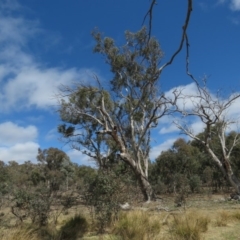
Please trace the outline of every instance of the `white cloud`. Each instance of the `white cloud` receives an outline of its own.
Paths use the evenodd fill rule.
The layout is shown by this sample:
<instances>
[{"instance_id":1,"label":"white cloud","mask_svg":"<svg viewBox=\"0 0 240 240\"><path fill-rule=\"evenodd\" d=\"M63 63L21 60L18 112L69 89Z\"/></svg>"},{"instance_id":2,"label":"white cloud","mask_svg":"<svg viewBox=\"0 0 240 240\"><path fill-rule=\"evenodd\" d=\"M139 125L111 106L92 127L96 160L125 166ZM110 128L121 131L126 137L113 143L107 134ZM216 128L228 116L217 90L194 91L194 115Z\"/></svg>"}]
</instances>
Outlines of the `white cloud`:
<instances>
[{"instance_id":1,"label":"white cloud","mask_svg":"<svg viewBox=\"0 0 240 240\"><path fill-rule=\"evenodd\" d=\"M235 11L239 11L240 9L240 0L231 0L230 6L231 10Z\"/></svg>"},{"instance_id":2,"label":"white cloud","mask_svg":"<svg viewBox=\"0 0 240 240\"><path fill-rule=\"evenodd\" d=\"M36 108L46 109L57 104L57 100L54 96L59 91L59 87L63 85L69 85L73 82L81 81L92 82L93 70L89 69L85 69L49 67L39 62L31 52L29 48L29 43L39 38L51 40L46 32L40 28L40 24L36 21L28 20L22 17L17 11L24 9L14 0L2 0L0 3L0 79L1 86L0 91L0 112L20 111L29 108ZM35 142L38 135L37 127L29 125L25 127L17 125L11 122L0 123L0 159L5 161L14 160L20 162L28 160L35 160L39 144ZM92 162L87 162L87 157L75 151L68 152L73 159L83 164L92 165ZM46 137L48 139L52 137L54 132L50 131Z\"/></svg>"},{"instance_id":3,"label":"white cloud","mask_svg":"<svg viewBox=\"0 0 240 240\"><path fill-rule=\"evenodd\" d=\"M46 108L53 105L56 105L57 102L54 96L58 91L59 87L62 85L69 85L73 81L80 78L80 76L83 76L85 72L84 71L80 72L75 69L62 70L60 69L44 69L46 70L39 69L34 66L28 68L24 68L19 71L17 75L6 83L3 89L2 100L5 104L3 106L5 110L16 108L20 109L24 107L28 107L35 106L39 108Z\"/></svg>"},{"instance_id":4,"label":"white cloud","mask_svg":"<svg viewBox=\"0 0 240 240\"><path fill-rule=\"evenodd\" d=\"M13 160L21 164L22 163L29 160L32 162L36 162L36 158L39 146L37 143L31 142L27 142L23 143L19 143L14 145L10 147L0 147L0 159L5 162L11 161Z\"/></svg>"},{"instance_id":5,"label":"white cloud","mask_svg":"<svg viewBox=\"0 0 240 240\"><path fill-rule=\"evenodd\" d=\"M220 5L227 3L228 3L231 10L234 11L239 11L240 9L240 0L218 0L217 4Z\"/></svg>"},{"instance_id":6,"label":"white cloud","mask_svg":"<svg viewBox=\"0 0 240 240\"><path fill-rule=\"evenodd\" d=\"M77 150L73 149L66 151L66 154L70 157L71 161L77 163L79 165L84 165L91 166L93 166L91 167L96 166L95 162L88 156Z\"/></svg>"},{"instance_id":7,"label":"white cloud","mask_svg":"<svg viewBox=\"0 0 240 240\"><path fill-rule=\"evenodd\" d=\"M18 10L23 8L22 7L16 0L1 0L0 3L0 10L5 12Z\"/></svg>"},{"instance_id":8,"label":"white cloud","mask_svg":"<svg viewBox=\"0 0 240 240\"><path fill-rule=\"evenodd\" d=\"M150 152L150 158L151 160L155 160L161 153L163 151L170 149L175 141L178 139L176 138L172 138L170 139L169 139L162 143L158 145L153 147Z\"/></svg>"},{"instance_id":9,"label":"white cloud","mask_svg":"<svg viewBox=\"0 0 240 240\"><path fill-rule=\"evenodd\" d=\"M184 107L186 111L187 110L192 109L194 106L194 98L189 97L191 96L195 96L197 93L197 88L195 83L193 83L183 86L179 86L175 88L171 89L165 93L165 96L172 99L174 98L174 92L181 92L183 96L188 96L188 97L183 99L183 98L178 99L177 104L178 106L182 107L180 108Z\"/></svg>"},{"instance_id":10,"label":"white cloud","mask_svg":"<svg viewBox=\"0 0 240 240\"><path fill-rule=\"evenodd\" d=\"M179 130L175 124L173 122L171 125L166 127L162 127L159 132L161 134L165 134L169 133L178 132Z\"/></svg>"},{"instance_id":11,"label":"white cloud","mask_svg":"<svg viewBox=\"0 0 240 240\"><path fill-rule=\"evenodd\" d=\"M48 132L45 137L46 140L49 141L54 140L52 139L57 139L57 133L58 135L57 128L54 128L49 131Z\"/></svg>"},{"instance_id":12,"label":"white cloud","mask_svg":"<svg viewBox=\"0 0 240 240\"><path fill-rule=\"evenodd\" d=\"M5 11L1 11L4 4L0 4L0 75L1 88L0 91L0 110L3 111L20 110L31 107L46 108L57 104L56 98L53 96L58 92L61 85L69 85L74 81L82 81L91 82L93 74L93 70L71 68L69 69L56 68L56 67L49 68L38 62L29 51L28 47L28 43L36 37L41 37L44 31L40 29L39 24L33 21L29 21L23 18L17 17L9 17L9 14L5 14ZM11 1L5 1L5 3L9 2L9 6Z\"/></svg>"},{"instance_id":13,"label":"white cloud","mask_svg":"<svg viewBox=\"0 0 240 240\"><path fill-rule=\"evenodd\" d=\"M190 127L193 131L194 134L196 135L202 132L203 132L204 128L205 128L205 124L200 120L197 120L191 124Z\"/></svg>"},{"instance_id":14,"label":"white cloud","mask_svg":"<svg viewBox=\"0 0 240 240\"><path fill-rule=\"evenodd\" d=\"M7 122L0 124L0 145L3 146L10 146L19 143L24 143L29 141L33 141L37 138L38 134L38 131L36 127L31 125L26 127L22 127L15 124L11 122Z\"/></svg>"},{"instance_id":15,"label":"white cloud","mask_svg":"<svg viewBox=\"0 0 240 240\"><path fill-rule=\"evenodd\" d=\"M230 106L228 109L228 114L230 117L231 118L236 118L234 119L238 118L239 120L240 116L240 112L239 110L240 102L240 98L237 98ZM236 93L239 94L240 94L240 93Z\"/></svg>"},{"instance_id":16,"label":"white cloud","mask_svg":"<svg viewBox=\"0 0 240 240\"><path fill-rule=\"evenodd\" d=\"M36 157L38 148L39 148L39 144L33 141L37 140L36 139L38 135L38 131L36 127L31 125L24 127L18 125L11 122L5 122L0 124L0 160L3 160L5 162L11 161L13 160L19 163L22 163L29 160L33 162L36 161Z\"/></svg>"}]
</instances>

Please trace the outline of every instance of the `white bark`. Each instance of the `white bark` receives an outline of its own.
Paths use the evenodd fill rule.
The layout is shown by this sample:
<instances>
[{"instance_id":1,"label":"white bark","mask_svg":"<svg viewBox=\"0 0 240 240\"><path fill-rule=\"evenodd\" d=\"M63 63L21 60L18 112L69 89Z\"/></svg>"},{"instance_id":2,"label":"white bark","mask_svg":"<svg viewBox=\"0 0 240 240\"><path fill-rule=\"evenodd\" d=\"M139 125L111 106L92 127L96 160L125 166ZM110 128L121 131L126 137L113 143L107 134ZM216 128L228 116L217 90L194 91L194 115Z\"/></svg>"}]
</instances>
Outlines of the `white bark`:
<instances>
[{"instance_id":1,"label":"white bark","mask_svg":"<svg viewBox=\"0 0 240 240\"><path fill-rule=\"evenodd\" d=\"M210 155L212 159L218 166L223 173L228 179L234 189L240 194L240 182L234 175L231 164L230 160L231 154L234 148L239 142L239 135L237 132L232 143L228 150L227 148L226 141L227 127L234 122L227 117L227 110L236 99L240 98L240 94L233 95L228 99L224 101L218 96L213 96L208 90L205 85L201 87L198 82L194 78L197 88L197 95L181 95L182 98L191 99L193 100L194 105L192 109L184 109L184 107L176 106L178 111L182 114L185 118L194 116L200 119L204 123L205 127L205 138L201 139L194 134L193 130L189 128L188 124L182 124L175 122L178 128L185 134L204 145L207 151ZM219 159L216 154L213 150L211 146L211 130L212 126L217 128L217 133L215 133L218 137L221 146L222 154L222 160Z\"/></svg>"}]
</instances>

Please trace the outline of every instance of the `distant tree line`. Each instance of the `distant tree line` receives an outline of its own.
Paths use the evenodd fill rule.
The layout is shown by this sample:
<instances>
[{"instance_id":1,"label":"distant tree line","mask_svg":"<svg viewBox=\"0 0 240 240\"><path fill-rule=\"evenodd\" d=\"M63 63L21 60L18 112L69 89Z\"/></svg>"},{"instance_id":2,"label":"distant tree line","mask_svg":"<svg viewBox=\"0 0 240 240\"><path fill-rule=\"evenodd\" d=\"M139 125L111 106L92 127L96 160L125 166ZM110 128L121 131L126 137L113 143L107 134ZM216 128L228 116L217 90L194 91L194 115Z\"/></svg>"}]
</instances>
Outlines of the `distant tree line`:
<instances>
[{"instance_id":1,"label":"distant tree line","mask_svg":"<svg viewBox=\"0 0 240 240\"><path fill-rule=\"evenodd\" d=\"M210 193L236 191L232 187L228 180L228 177L222 173L216 163L211 159L212 157L206 150L205 146L195 140L187 141L183 138L179 138L174 143L172 147L168 150L164 151L157 157L156 161L151 164L149 173L150 181L153 186L156 193L160 194L175 193L180 194L183 190L187 193ZM240 163L239 159L240 153L240 144L238 143L235 147L230 159L234 175L238 178L240 178ZM222 150L218 137L213 135L209 143L217 157L223 161ZM237 133L232 131L226 135L226 147L229 147ZM205 132L198 134L199 139L205 138Z\"/></svg>"}]
</instances>

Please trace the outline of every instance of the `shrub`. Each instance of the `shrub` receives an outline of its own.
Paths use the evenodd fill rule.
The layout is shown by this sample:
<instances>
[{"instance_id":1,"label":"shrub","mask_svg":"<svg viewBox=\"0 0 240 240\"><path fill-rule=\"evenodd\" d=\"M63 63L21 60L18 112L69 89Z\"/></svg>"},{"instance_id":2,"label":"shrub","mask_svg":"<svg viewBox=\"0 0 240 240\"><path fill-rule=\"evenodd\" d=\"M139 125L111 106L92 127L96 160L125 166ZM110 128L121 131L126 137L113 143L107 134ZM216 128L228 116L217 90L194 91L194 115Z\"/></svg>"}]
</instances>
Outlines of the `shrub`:
<instances>
[{"instance_id":1,"label":"shrub","mask_svg":"<svg viewBox=\"0 0 240 240\"><path fill-rule=\"evenodd\" d=\"M104 232L105 228L109 225L113 217L116 216L119 210L119 205L122 201L121 195L120 184L115 175L111 173L99 172L95 179L89 184L86 192L84 197L87 205L94 207L94 209L97 227L99 232Z\"/></svg>"},{"instance_id":2,"label":"shrub","mask_svg":"<svg viewBox=\"0 0 240 240\"><path fill-rule=\"evenodd\" d=\"M59 239L64 240L76 240L77 238L81 238L86 233L88 228L88 224L86 218L80 215L76 215L76 216L67 221L61 228L60 230Z\"/></svg>"},{"instance_id":3,"label":"shrub","mask_svg":"<svg viewBox=\"0 0 240 240\"><path fill-rule=\"evenodd\" d=\"M44 226L47 224L49 216L50 210L51 201L50 194L48 190L49 189L38 189L38 191L30 192L32 191L27 191L27 189L19 189L14 193L14 197L12 200L15 204L11 207L11 211L22 223L25 218L30 217L32 221L32 223L36 223L40 226Z\"/></svg>"},{"instance_id":4,"label":"shrub","mask_svg":"<svg viewBox=\"0 0 240 240\"><path fill-rule=\"evenodd\" d=\"M198 175L194 175L190 177L189 181L189 185L192 192L192 193L196 191L196 192L200 192L202 183L200 177Z\"/></svg>"}]
</instances>

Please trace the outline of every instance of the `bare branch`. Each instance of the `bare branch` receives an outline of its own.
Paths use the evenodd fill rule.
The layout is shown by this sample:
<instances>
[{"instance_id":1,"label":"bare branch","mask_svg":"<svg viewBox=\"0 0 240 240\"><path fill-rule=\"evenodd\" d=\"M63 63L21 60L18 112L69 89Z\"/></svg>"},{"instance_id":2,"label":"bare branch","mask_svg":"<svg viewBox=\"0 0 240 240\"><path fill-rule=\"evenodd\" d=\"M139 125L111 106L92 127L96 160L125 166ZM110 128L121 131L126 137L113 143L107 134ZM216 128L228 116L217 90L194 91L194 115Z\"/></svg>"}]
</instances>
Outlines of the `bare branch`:
<instances>
[{"instance_id":1,"label":"bare branch","mask_svg":"<svg viewBox=\"0 0 240 240\"><path fill-rule=\"evenodd\" d=\"M192 10L192 0L188 0L188 7L186 16L184 24L182 28L183 31L182 34L179 46L177 50L176 50L172 56L169 61L159 68L159 72L162 72L163 69L168 66L171 65L175 58L179 53L182 50L184 42L187 38L187 30L189 23ZM189 46L189 44L187 41L187 45ZM187 48L188 50L188 47Z\"/></svg>"},{"instance_id":2,"label":"bare branch","mask_svg":"<svg viewBox=\"0 0 240 240\"><path fill-rule=\"evenodd\" d=\"M233 142L230 149L229 150L227 156L227 158L230 158L232 152L235 146L240 142L239 135L240 134L236 134L234 138Z\"/></svg>"},{"instance_id":3,"label":"bare branch","mask_svg":"<svg viewBox=\"0 0 240 240\"><path fill-rule=\"evenodd\" d=\"M152 25L153 9L155 4L156 6L157 2L156 0L152 0L151 4L149 9L144 17L144 19L142 25L143 25L148 15L149 17L149 27L148 40L148 42L151 36Z\"/></svg>"}]
</instances>

